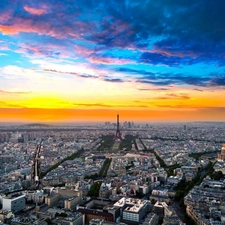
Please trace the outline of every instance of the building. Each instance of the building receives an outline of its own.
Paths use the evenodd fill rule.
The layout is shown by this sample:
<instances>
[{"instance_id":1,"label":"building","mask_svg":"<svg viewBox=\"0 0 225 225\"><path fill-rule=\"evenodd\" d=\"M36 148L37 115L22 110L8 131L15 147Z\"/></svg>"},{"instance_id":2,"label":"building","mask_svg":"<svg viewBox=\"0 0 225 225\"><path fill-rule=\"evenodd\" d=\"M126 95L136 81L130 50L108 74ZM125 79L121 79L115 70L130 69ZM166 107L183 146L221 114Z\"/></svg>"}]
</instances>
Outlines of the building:
<instances>
[{"instance_id":1,"label":"building","mask_svg":"<svg viewBox=\"0 0 225 225\"><path fill-rule=\"evenodd\" d=\"M71 210L75 209L78 204L79 204L81 200L80 196L75 196L70 198L65 200L64 203L64 208L67 209Z\"/></svg>"},{"instance_id":2,"label":"building","mask_svg":"<svg viewBox=\"0 0 225 225\"><path fill-rule=\"evenodd\" d=\"M13 218L10 222L10 225L35 225L33 224L38 225L48 225L48 223L44 220L46 219L37 220L39 219L34 220L33 218L29 217L15 217L17 218Z\"/></svg>"},{"instance_id":3,"label":"building","mask_svg":"<svg viewBox=\"0 0 225 225\"><path fill-rule=\"evenodd\" d=\"M159 217L154 213L149 213L145 219L143 223L143 225L157 225L159 221Z\"/></svg>"},{"instance_id":4,"label":"building","mask_svg":"<svg viewBox=\"0 0 225 225\"><path fill-rule=\"evenodd\" d=\"M5 210L9 210L13 212L14 213L21 211L24 209L25 209L25 195L21 195L15 194L16 195L12 195L7 197L3 197L2 202L2 206L3 204L2 209Z\"/></svg>"},{"instance_id":5,"label":"building","mask_svg":"<svg viewBox=\"0 0 225 225\"><path fill-rule=\"evenodd\" d=\"M163 225L185 225L179 218L176 212L172 207L168 206L165 205L164 208L164 212Z\"/></svg>"},{"instance_id":6,"label":"building","mask_svg":"<svg viewBox=\"0 0 225 225\"><path fill-rule=\"evenodd\" d=\"M138 224L143 218L143 217L147 215L149 206L149 201L145 200L130 198L123 198L114 204L115 207L120 207L121 209L122 215L122 219L125 221L137 222Z\"/></svg>"},{"instance_id":7,"label":"building","mask_svg":"<svg viewBox=\"0 0 225 225\"><path fill-rule=\"evenodd\" d=\"M92 219L91 221L90 219L89 225L103 225L101 224L105 221L102 219Z\"/></svg>"},{"instance_id":8,"label":"building","mask_svg":"<svg viewBox=\"0 0 225 225\"><path fill-rule=\"evenodd\" d=\"M138 203L133 206L128 206L123 212L123 220L125 220L135 222L140 222L143 217L147 214L147 205L142 203Z\"/></svg>"},{"instance_id":9,"label":"building","mask_svg":"<svg viewBox=\"0 0 225 225\"><path fill-rule=\"evenodd\" d=\"M102 219L92 219L89 223L89 225L127 225L125 223L119 222L109 222Z\"/></svg>"},{"instance_id":10,"label":"building","mask_svg":"<svg viewBox=\"0 0 225 225\"><path fill-rule=\"evenodd\" d=\"M150 200L153 200L163 202L169 203L170 201L169 195L168 193L168 189L161 188L157 188L153 190L151 196L150 195Z\"/></svg>"},{"instance_id":11,"label":"building","mask_svg":"<svg viewBox=\"0 0 225 225\"><path fill-rule=\"evenodd\" d=\"M225 144L223 144L222 149L220 154L218 154L218 159L223 160L225 160Z\"/></svg>"},{"instance_id":12,"label":"building","mask_svg":"<svg viewBox=\"0 0 225 225\"><path fill-rule=\"evenodd\" d=\"M190 217L194 220L196 224L201 225L209 224L211 225L222 224L220 225L225 224L225 208L224 204L225 200L225 190L224 190L222 185L219 184L223 182L221 182L215 181L208 178L205 178L201 184L200 186L195 186L184 198L184 203L187 207L186 206L186 211L189 217Z\"/></svg>"},{"instance_id":13,"label":"building","mask_svg":"<svg viewBox=\"0 0 225 225\"><path fill-rule=\"evenodd\" d=\"M59 200L60 200L61 196L60 194L53 194L45 198L45 204L46 204L50 207L52 207L57 204L58 204Z\"/></svg>"},{"instance_id":14,"label":"building","mask_svg":"<svg viewBox=\"0 0 225 225\"><path fill-rule=\"evenodd\" d=\"M157 215L158 215L161 220L164 216L164 208L168 206L167 205L165 202L161 202L157 201L154 206L153 208L153 212Z\"/></svg>"},{"instance_id":15,"label":"building","mask_svg":"<svg viewBox=\"0 0 225 225\"><path fill-rule=\"evenodd\" d=\"M69 217L62 220L61 223L63 225L84 225L85 223L84 219L84 215L83 215L80 213L76 213L72 216L74 217Z\"/></svg>"},{"instance_id":16,"label":"building","mask_svg":"<svg viewBox=\"0 0 225 225\"><path fill-rule=\"evenodd\" d=\"M112 194L112 190L111 185L108 185L104 183L102 183L102 184L99 191L99 197L106 198L110 198L108 197Z\"/></svg>"},{"instance_id":17,"label":"building","mask_svg":"<svg viewBox=\"0 0 225 225\"><path fill-rule=\"evenodd\" d=\"M84 209L79 208L78 211L79 212L81 212L84 216L85 214L85 223L88 224L89 224L90 220L95 219L102 219L106 221L113 222L113 215L111 213L96 211L98 210Z\"/></svg>"},{"instance_id":18,"label":"building","mask_svg":"<svg viewBox=\"0 0 225 225\"><path fill-rule=\"evenodd\" d=\"M103 208L104 213L105 212L107 212L113 215L113 221L117 221L117 220L120 216L120 209L121 208L117 207L111 205L109 205Z\"/></svg>"}]
</instances>

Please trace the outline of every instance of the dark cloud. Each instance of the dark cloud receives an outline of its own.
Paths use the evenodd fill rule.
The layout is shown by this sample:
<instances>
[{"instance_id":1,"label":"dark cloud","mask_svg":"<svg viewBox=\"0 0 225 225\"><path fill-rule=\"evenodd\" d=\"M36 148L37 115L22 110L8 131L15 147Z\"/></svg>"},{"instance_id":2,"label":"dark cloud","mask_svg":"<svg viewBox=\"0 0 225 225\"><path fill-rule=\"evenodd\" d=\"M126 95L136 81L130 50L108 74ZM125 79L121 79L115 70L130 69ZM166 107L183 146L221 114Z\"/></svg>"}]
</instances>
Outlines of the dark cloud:
<instances>
[{"instance_id":1,"label":"dark cloud","mask_svg":"<svg viewBox=\"0 0 225 225\"><path fill-rule=\"evenodd\" d=\"M203 92L203 90L202 89L194 88L193 90L201 92Z\"/></svg>"},{"instance_id":2,"label":"dark cloud","mask_svg":"<svg viewBox=\"0 0 225 225\"><path fill-rule=\"evenodd\" d=\"M64 72L56 70L49 69L45 69L42 71L54 73L65 74L74 76L84 78L94 78L98 79L97 78L107 82L118 83L126 82L123 80L124 79L109 77L98 77L93 75L87 74L81 74L74 72ZM127 82L129 81L125 81Z\"/></svg>"},{"instance_id":3,"label":"dark cloud","mask_svg":"<svg viewBox=\"0 0 225 225\"><path fill-rule=\"evenodd\" d=\"M137 81L137 82L142 83L149 84L157 86L167 86L172 84L176 84L177 83L171 80L157 81L152 81L145 79L140 79L138 80Z\"/></svg>"},{"instance_id":4,"label":"dark cloud","mask_svg":"<svg viewBox=\"0 0 225 225\"><path fill-rule=\"evenodd\" d=\"M140 88L137 90L144 91L166 91L171 89L168 88L153 88L155 89L151 88Z\"/></svg>"},{"instance_id":5,"label":"dark cloud","mask_svg":"<svg viewBox=\"0 0 225 225\"><path fill-rule=\"evenodd\" d=\"M156 53L144 52L140 57L139 62L144 63L155 65L164 65L174 67L180 67L183 65L190 65L195 64L201 62L201 61L198 57L197 59L189 57L171 56L170 56L165 53Z\"/></svg>"},{"instance_id":6,"label":"dark cloud","mask_svg":"<svg viewBox=\"0 0 225 225\"><path fill-rule=\"evenodd\" d=\"M163 35L164 37L154 45L157 47L170 52L176 52L185 53L192 52L197 54L211 51L215 53L215 48L218 49L221 44L224 45L224 38L225 30L223 30L225 18L224 12L225 2L221 0L216 2L200 0L194 1L190 0L178 1L159 0L154 2L150 1L141 11L139 5L134 8L143 16L136 14L135 23L140 22L141 25L134 25L137 27L136 32L140 30L139 37L144 39L153 35Z\"/></svg>"},{"instance_id":7,"label":"dark cloud","mask_svg":"<svg viewBox=\"0 0 225 225\"><path fill-rule=\"evenodd\" d=\"M1 2L0 12L8 12L9 18L7 21L0 21L2 25L15 25L19 18L21 22L32 21L32 27L39 27L39 31L42 35L46 34L65 39L69 37L74 37L89 40L99 44L107 46L126 47L133 45L138 48L147 48L150 38L154 39L154 37L161 36L160 40L155 43L155 47L171 52L187 53L190 52L203 53L207 51L217 49L224 44L224 39L225 33L224 26L225 16L224 12L225 4L224 0L219 0L215 2L202 0L195 0L171 1L167 0L149 1L126 1L122 2L119 0L101 0L97 2L80 0L75 2L66 0L44 1L29 1L21 0L9 1L5 0ZM25 7L46 11L42 14L32 14L23 8Z\"/></svg>"},{"instance_id":8,"label":"dark cloud","mask_svg":"<svg viewBox=\"0 0 225 225\"><path fill-rule=\"evenodd\" d=\"M207 86L207 85L210 80L211 79L207 77L203 77L191 76L192 75L187 76L182 74L168 74L164 73L166 74L160 74L159 78L163 80L161 83L165 85L173 84L180 85L190 85L203 87ZM160 85L160 82L156 81L155 84L156 85Z\"/></svg>"},{"instance_id":9,"label":"dark cloud","mask_svg":"<svg viewBox=\"0 0 225 225\"><path fill-rule=\"evenodd\" d=\"M49 69L45 69L42 71L54 73L65 74L71 75L84 78L98 78L98 77L93 75L87 74L81 74L74 72L68 72L55 70Z\"/></svg>"},{"instance_id":10,"label":"dark cloud","mask_svg":"<svg viewBox=\"0 0 225 225\"><path fill-rule=\"evenodd\" d=\"M157 80L155 80L147 78L137 79L137 82L143 83L150 84L158 86L162 86L175 85L189 85L206 87L208 83L210 80L209 78L201 77L187 76L183 76L180 74L161 74L159 75Z\"/></svg>"},{"instance_id":11,"label":"dark cloud","mask_svg":"<svg viewBox=\"0 0 225 225\"><path fill-rule=\"evenodd\" d=\"M140 60L141 63L148 63L154 65L163 65L176 66L180 66L180 58L175 56L167 56L162 54L156 53L152 53L146 52L141 55Z\"/></svg>"},{"instance_id":12,"label":"dark cloud","mask_svg":"<svg viewBox=\"0 0 225 225\"><path fill-rule=\"evenodd\" d=\"M150 72L143 70L129 69L131 68L120 67L122 68L116 68L115 71L118 72L123 72L129 74L133 74L137 76L140 75L144 75L142 76L147 77L153 79L157 78L156 77L156 74L152 72Z\"/></svg>"},{"instance_id":13,"label":"dark cloud","mask_svg":"<svg viewBox=\"0 0 225 225\"><path fill-rule=\"evenodd\" d=\"M166 86L175 84L176 85L184 85L186 84L196 86L200 86L204 87L208 85L211 79L212 78L206 77L202 77L187 75L179 73L174 74L172 73L154 73L142 70L137 70L126 68L117 68L116 71L123 72L129 74L131 74L136 77L136 82L148 84L151 84L157 86Z\"/></svg>"},{"instance_id":14,"label":"dark cloud","mask_svg":"<svg viewBox=\"0 0 225 225\"><path fill-rule=\"evenodd\" d=\"M119 78L111 78L107 77L109 78L104 78L104 81L116 83L120 83L125 81Z\"/></svg>"},{"instance_id":15,"label":"dark cloud","mask_svg":"<svg viewBox=\"0 0 225 225\"><path fill-rule=\"evenodd\" d=\"M213 77L211 81L209 82L209 86L213 86L211 87L216 86L225 86L225 75L221 76L217 76Z\"/></svg>"}]
</instances>

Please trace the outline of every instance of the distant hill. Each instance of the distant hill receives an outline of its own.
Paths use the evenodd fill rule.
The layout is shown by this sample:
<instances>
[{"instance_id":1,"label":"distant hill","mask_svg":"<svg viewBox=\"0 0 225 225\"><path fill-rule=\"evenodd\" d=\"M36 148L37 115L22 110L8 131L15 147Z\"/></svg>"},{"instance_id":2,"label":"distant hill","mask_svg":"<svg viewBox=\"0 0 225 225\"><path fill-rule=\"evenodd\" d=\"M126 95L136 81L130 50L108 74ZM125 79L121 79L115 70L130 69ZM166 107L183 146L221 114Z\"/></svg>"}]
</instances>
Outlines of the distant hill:
<instances>
[{"instance_id":1,"label":"distant hill","mask_svg":"<svg viewBox=\"0 0 225 225\"><path fill-rule=\"evenodd\" d=\"M39 123L31 123L33 124L29 124L21 125L21 127L26 128L36 128L45 127L43 128L53 127L51 125Z\"/></svg>"}]
</instances>

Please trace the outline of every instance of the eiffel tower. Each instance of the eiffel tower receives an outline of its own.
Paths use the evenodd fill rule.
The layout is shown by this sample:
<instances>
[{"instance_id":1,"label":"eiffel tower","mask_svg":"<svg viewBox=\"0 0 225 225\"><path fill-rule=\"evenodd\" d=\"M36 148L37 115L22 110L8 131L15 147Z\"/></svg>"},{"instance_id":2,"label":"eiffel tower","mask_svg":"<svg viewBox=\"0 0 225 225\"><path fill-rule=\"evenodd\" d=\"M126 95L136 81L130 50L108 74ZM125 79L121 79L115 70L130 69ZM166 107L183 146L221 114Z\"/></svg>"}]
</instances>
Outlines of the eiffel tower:
<instances>
[{"instance_id":1,"label":"eiffel tower","mask_svg":"<svg viewBox=\"0 0 225 225\"><path fill-rule=\"evenodd\" d=\"M119 127L119 113L117 116L117 128L116 132L115 139L116 140L122 141L122 138Z\"/></svg>"}]
</instances>

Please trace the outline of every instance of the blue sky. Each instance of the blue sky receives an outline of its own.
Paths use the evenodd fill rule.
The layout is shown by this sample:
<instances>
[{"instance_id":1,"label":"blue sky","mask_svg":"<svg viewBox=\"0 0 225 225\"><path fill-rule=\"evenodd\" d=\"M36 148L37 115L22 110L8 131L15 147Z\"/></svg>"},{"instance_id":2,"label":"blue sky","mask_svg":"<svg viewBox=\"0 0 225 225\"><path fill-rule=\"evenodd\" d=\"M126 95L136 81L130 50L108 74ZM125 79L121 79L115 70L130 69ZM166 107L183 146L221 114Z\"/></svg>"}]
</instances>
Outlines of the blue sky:
<instances>
[{"instance_id":1,"label":"blue sky","mask_svg":"<svg viewBox=\"0 0 225 225\"><path fill-rule=\"evenodd\" d=\"M42 0L36 1L26 0L1 0L0 5L0 86L2 97L0 108L14 107L61 108L74 108L74 102L78 101L93 108L93 104L102 108L135 106L136 110L144 104L148 108L158 110L162 107L170 110L181 105L189 109L195 107L210 110L218 110L218 118L224 119L221 113L225 107L224 97L225 75L224 59L225 39L225 2L221 0L214 1L196 0L134 0L130 1L108 0L91 1L79 0L75 1L69 0ZM116 104L119 95L124 95ZM36 99L42 99L43 105ZM145 104L148 97L150 104ZM28 94L22 96L18 92ZM106 98L110 101L106 104ZM37 103L31 105L32 101ZM67 96L72 96L74 100ZM105 89L101 89L104 85Z\"/></svg>"}]
</instances>

